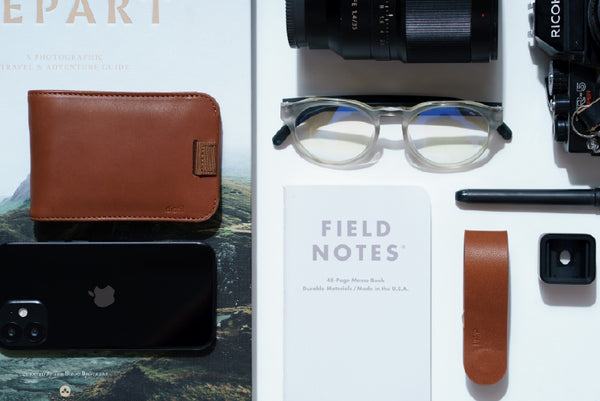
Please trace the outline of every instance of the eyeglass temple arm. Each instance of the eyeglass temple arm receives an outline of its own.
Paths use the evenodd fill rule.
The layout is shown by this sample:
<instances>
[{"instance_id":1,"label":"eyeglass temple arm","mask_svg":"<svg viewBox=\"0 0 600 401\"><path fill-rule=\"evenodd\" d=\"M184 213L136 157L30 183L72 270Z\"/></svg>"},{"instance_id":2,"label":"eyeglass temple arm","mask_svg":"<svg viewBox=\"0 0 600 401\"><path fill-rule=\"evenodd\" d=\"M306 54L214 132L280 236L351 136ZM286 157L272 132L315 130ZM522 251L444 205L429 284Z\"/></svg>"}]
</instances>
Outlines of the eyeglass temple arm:
<instances>
[{"instance_id":1,"label":"eyeglass temple arm","mask_svg":"<svg viewBox=\"0 0 600 401\"><path fill-rule=\"evenodd\" d=\"M504 123L502 123L497 129L498 134L500 134L501 135L503 139L507 140L507 141L512 139L512 130Z\"/></svg>"},{"instance_id":2,"label":"eyeglass temple arm","mask_svg":"<svg viewBox=\"0 0 600 401\"><path fill-rule=\"evenodd\" d=\"M291 132L288 126L284 125L273 137L272 139L273 145L278 146L280 146L287 138L290 134Z\"/></svg>"},{"instance_id":3,"label":"eyeglass temple arm","mask_svg":"<svg viewBox=\"0 0 600 401\"><path fill-rule=\"evenodd\" d=\"M287 139L291 132L288 126L284 125L272 138L273 145L279 146ZM498 134L502 136L503 139L508 140L512 140L512 130L503 122L497 129Z\"/></svg>"}]
</instances>

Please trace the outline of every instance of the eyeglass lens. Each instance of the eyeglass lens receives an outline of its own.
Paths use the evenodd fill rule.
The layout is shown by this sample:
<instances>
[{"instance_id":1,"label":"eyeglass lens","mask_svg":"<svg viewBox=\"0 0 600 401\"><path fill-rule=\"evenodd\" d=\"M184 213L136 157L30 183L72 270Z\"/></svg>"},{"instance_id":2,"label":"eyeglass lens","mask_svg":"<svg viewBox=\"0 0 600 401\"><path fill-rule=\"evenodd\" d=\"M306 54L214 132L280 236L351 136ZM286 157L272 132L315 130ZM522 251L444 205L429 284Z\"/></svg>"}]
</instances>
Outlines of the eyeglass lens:
<instances>
[{"instance_id":1,"label":"eyeglass lens","mask_svg":"<svg viewBox=\"0 0 600 401\"><path fill-rule=\"evenodd\" d=\"M489 128L487 118L475 111L461 107L437 107L422 112L415 116L409 123L407 133L408 139L418 153L431 162L441 165L458 164L474 157L480 153L487 144Z\"/></svg>"},{"instance_id":2,"label":"eyeglass lens","mask_svg":"<svg viewBox=\"0 0 600 401\"><path fill-rule=\"evenodd\" d=\"M369 148L375 136L375 127L368 115L361 111L350 107L338 106L314 106L301 113L297 119L295 131L300 144L313 156L323 161L333 163L342 163L356 158Z\"/></svg>"},{"instance_id":3,"label":"eyeglass lens","mask_svg":"<svg viewBox=\"0 0 600 401\"><path fill-rule=\"evenodd\" d=\"M449 165L463 162L479 154L486 145L489 128L487 118L475 111L464 107L435 107L420 112L409 121L407 135L414 149L426 159L440 165ZM297 119L295 131L300 144L315 158L328 163L344 163L361 155L371 146L376 134L376 128L371 118L361 110L346 106L321 105L309 108L301 113Z\"/></svg>"}]
</instances>

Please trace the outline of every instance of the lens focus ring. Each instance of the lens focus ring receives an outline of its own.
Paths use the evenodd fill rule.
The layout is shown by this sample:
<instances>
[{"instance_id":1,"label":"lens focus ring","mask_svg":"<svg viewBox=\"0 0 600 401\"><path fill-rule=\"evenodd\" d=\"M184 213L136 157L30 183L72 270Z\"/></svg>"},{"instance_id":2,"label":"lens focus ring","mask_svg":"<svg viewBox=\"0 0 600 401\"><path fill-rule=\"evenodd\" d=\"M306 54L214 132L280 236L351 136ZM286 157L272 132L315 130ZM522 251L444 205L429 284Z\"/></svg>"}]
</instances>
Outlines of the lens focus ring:
<instances>
[{"instance_id":1,"label":"lens focus ring","mask_svg":"<svg viewBox=\"0 0 600 401\"><path fill-rule=\"evenodd\" d=\"M440 1L436 0L406 0L406 30L407 62L428 62L442 59L453 62L469 61L470 57L471 27L471 0Z\"/></svg>"},{"instance_id":2,"label":"lens focus ring","mask_svg":"<svg viewBox=\"0 0 600 401\"><path fill-rule=\"evenodd\" d=\"M304 5L304 1L286 0L286 24L289 47L298 48L308 45L306 38L305 28Z\"/></svg>"}]
</instances>

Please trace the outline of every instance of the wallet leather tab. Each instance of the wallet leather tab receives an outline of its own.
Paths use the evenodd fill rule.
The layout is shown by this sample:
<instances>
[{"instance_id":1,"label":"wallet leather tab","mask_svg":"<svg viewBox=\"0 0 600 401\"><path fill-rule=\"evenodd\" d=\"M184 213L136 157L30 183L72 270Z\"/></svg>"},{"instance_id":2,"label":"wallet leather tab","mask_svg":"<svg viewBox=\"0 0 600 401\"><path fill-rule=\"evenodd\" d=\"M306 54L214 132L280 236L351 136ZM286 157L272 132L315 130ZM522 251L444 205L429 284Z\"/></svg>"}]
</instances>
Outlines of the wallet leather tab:
<instances>
[{"instance_id":1,"label":"wallet leather tab","mask_svg":"<svg viewBox=\"0 0 600 401\"><path fill-rule=\"evenodd\" d=\"M217 211L220 195L219 155L220 143L220 113L218 104L211 96L201 93L138 93L51 91L30 91L28 95L31 157L31 219L39 221L181 221L200 222L208 219Z\"/></svg>"},{"instance_id":2,"label":"wallet leather tab","mask_svg":"<svg viewBox=\"0 0 600 401\"><path fill-rule=\"evenodd\" d=\"M217 152L216 145L213 141L209 143L196 141L194 143L194 174L198 176L213 176L217 174Z\"/></svg>"}]
</instances>

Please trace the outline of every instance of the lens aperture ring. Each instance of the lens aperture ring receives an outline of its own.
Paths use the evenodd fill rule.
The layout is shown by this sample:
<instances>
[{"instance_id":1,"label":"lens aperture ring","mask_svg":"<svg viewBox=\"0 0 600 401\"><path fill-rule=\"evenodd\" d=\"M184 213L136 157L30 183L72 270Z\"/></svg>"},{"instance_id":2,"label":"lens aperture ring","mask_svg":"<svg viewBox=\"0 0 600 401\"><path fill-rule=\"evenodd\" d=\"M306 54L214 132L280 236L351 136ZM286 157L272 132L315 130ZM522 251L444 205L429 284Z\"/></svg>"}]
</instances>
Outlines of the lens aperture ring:
<instances>
[{"instance_id":1,"label":"lens aperture ring","mask_svg":"<svg viewBox=\"0 0 600 401\"><path fill-rule=\"evenodd\" d=\"M391 59L390 47L392 38L392 33L393 25L395 25L395 7L396 1L384 0L374 0L372 11L372 20L371 24L373 33L371 46L373 58L380 60L387 60Z\"/></svg>"}]
</instances>

